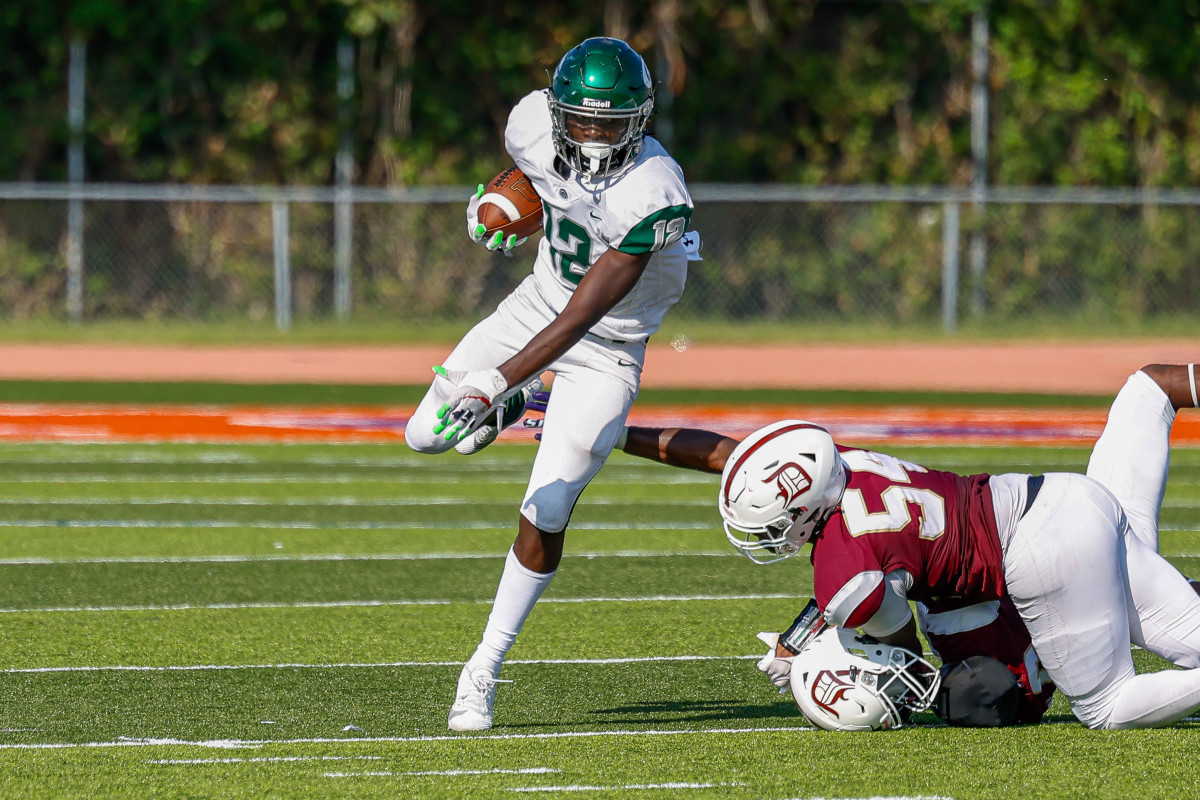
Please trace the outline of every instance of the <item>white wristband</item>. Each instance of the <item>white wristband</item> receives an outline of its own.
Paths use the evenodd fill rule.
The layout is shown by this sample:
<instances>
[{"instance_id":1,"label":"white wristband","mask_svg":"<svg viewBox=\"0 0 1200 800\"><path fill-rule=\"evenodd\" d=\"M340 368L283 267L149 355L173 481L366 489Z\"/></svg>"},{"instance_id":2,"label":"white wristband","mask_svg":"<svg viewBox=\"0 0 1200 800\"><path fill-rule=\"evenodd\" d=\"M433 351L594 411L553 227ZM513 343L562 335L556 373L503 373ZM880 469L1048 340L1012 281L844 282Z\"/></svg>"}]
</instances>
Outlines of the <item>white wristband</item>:
<instances>
[{"instance_id":1,"label":"white wristband","mask_svg":"<svg viewBox=\"0 0 1200 800\"><path fill-rule=\"evenodd\" d=\"M493 403L496 397L500 395L508 389L508 382L497 368L471 372L462 378L460 385L472 387L485 393L489 403Z\"/></svg>"}]
</instances>

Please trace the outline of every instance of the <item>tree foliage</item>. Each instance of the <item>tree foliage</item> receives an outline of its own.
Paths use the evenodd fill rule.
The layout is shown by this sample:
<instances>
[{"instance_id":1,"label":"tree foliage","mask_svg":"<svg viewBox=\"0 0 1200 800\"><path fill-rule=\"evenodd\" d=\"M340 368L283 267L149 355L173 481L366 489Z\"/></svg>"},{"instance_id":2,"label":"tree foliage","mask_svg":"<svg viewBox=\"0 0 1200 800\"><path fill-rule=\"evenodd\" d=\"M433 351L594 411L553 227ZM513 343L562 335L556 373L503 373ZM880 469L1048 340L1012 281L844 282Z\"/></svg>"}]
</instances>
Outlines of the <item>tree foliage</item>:
<instances>
[{"instance_id":1,"label":"tree foliage","mask_svg":"<svg viewBox=\"0 0 1200 800\"><path fill-rule=\"evenodd\" d=\"M473 183L505 164L501 135L509 107L527 91L542 86L561 53L588 35L623 36L645 56L659 85L659 113L654 124L694 181L726 181L964 185L971 181L971 20L983 8L990 22L990 183L1187 186L1200 177L1199 3L1189 0L1134 4L1112 0L941 0L935 3L810 0L655 0L651 2L554 0L532 4L435 0L183 0L162 4L117 0L23 0L0 8L0 180L63 180L66 172L68 52L73 37L87 42L86 174L90 180L228 183L330 183L339 141L352 141L356 182L369 185ZM338 47L343 40L353 44L353 95L344 101L338 95Z\"/></svg>"}]
</instances>

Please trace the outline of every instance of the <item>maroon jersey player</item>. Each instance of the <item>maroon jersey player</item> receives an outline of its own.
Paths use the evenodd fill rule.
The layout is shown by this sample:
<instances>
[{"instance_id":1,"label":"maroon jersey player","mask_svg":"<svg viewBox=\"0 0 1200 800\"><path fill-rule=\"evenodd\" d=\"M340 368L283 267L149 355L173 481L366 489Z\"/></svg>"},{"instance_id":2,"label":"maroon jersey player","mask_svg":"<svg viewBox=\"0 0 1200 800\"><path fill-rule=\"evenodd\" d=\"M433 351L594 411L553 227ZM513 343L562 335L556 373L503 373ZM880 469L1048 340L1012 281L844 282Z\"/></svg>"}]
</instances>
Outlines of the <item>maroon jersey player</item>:
<instances>
[{"instance_id":1,"label":"maroon jersey player","mask_svg":"<svg viewBox=\"0 0 1200 800\"><path fill-rule=\"evenodd\" d=\"M985 656L1000 660L1015 677L1021 690L1015 715L1007 723L1039 722L1052 700L1054 688L1034 654L1029 635L1011 601L1005 597L995 597L983 602L965 602L952 596L971 586L991 586L991 594L997 594L996 567L990 576L982 573L964 578L939 570L938 581L946 584L950 597L923 596L917 607L922 619L922 629L934 651L944 663L958 662L974 656ZM711 432L692 429L661 429L630 427L621 445L626 452L677 466L696 469L712 473L721 473L738 441ZM921 542L899 541L890 556L897 563L914 563L920 561ZM979 497L978 481L938 472L938 480L966 487L966 494ZM882 596L882 580L877 580L869 586L862 586L868 595ZM945 539L935 549L933 541L924 546L931 551L945 552L950 539ZM934 504L933 512L939 520L944 518L944 512ZM777 685L786 685L786 673L776 679ZM873 473L863 471L864 480ZM838 448L844 454L852 448Z\"/></svg>"},{"instance_id":2,"label":"maroon jersey player","mask_svg":"<svg viewBox=\"0 0 1200 800\"><path fill-rule=\"evenodd\" d=\"M838 448L823 427L791 419L762 428L740 443L704 431L632 429L623 443L625 451L681 466L722 471L720 509L730 541L754 560L786 558L812 539L815 599L829 624L860 628L883 643L920 650L909 598L930 605L956 600L971 606L1011 599L1049 676L1069 700L1076 717L1092 728L1140 728L1170 724L1200 708L1200 629L1187 621L1200 618L1200 600L1185 580L1147 541L1157 541L1157 507L1163 493L1145 485L1166 478L1166 435L1176 409L1196 402L1194 367L1150 365L1132 376L1118 397L1086 477L1067 473L964 476L932 470L876 452ZM1185 669L1135 675L1129 648L1131 641Z\"/></svg>"}]
</instances>

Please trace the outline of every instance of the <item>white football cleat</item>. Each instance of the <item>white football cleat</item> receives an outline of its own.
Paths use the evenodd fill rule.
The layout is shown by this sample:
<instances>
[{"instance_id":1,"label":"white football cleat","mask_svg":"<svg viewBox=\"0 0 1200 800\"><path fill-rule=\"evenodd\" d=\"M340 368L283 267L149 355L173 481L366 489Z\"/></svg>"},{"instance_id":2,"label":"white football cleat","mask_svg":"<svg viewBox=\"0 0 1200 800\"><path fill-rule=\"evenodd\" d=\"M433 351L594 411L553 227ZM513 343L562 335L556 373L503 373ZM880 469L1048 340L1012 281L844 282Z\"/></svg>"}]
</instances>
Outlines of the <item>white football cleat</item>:
<instances>
[{"instance_id":1,"label":"white football cleat","mask_svg":"<svg viewBox=\"0 0 1200 800\"><path fill-rule=\"evenodd\" d=\"M495 441L501 431L515 423L524 415L526 404L533 394L543 390L544 384L540 377L534 379L514 395L504 402L501 417L501 425L497 426L493 415L489 417L492 421L483 424L455 446L455 450L463 455L470 455L480 451Z\"/></svg>"},{"instance_id":2,"label":"white football cleat","mask_svg":"<svg viewBox=\"0 0 1200 800\"><path fill-rule=\"evenodd\" d=\"M455 699L448 716L449 729L455 731L481 731L491 728L493 719L493 710L497 683L512 682L499 680L487 666L475 666L468 662L463 668L459 678Z\"/></svg>"}]
</instances>

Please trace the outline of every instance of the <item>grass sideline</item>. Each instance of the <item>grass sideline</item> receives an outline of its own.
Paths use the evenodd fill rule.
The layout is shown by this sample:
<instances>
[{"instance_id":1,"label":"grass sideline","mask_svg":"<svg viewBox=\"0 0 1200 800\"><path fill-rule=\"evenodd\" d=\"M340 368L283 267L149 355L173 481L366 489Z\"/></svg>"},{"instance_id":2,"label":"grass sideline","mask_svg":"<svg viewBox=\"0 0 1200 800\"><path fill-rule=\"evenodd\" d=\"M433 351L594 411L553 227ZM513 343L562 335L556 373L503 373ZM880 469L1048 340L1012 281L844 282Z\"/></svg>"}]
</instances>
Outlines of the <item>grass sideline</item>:
<instances>
[{"instance_id":1,"label":"grass sideline","mask_svg":"<svg viewBox=\"0 0 1200 800\"><path fill-rule=\"evenodd\" d=\"M669 313L655 340L668 342L684 336L696 343L754 344L804 341L815 343L939 342L1050 341L1075 342L1097 340L1097 331L1103 331L1103 338L1124 341L1163 338L1177 339L1193 337L1195 328L1194 314L1161 315L1153 319L1123 318L1095 311L1061 312L1008 320L963 318L952 334L943 330L939 314L905 323L857 318L853 321L837 318L776 321L690 317L678 310ZM455 344L475 320L470 318L403 318L398 315L360 311L349 319L299 317L288 330L279 330L271 316L253 319L235 317L188 320L133 319L89 320L73 323L55 319L0 320L0 340L11 343L82 343L244 345Z\"/></svg>"},{"instance_id":2,"label":"grass sideline","mask_svg":"<svg viewBox=\"0 0 1200 800\"><path fill-rule=\"evenodd\" d=\"M950 730L925 713L903 730L851 736L808 730L787 697L778 695L753 668L760 646L753 634L786 625L806 598L812 572L804 558L761 568L735 555L724 541L711 504L717 478L615 455L579 502L560 573L532 615L504 670L493 731L450 735L444 719L455 679L486 618L534 448L499 444L474 458L416 456L401 445L7 444L0 448L0 692L5 701L0 741L0 796L7 798L465 798L486 797L707 798L996 798L1027 797L1174 798L1192 795L1200 722L1155 731L1091 732L1076 723L1059 697L1045 725L998 731ZM1163 551L1186 572L1200 573L1200 449L1176 451L1161 522ZM888 450L934 467L997 470L1081 469L1088 453L1080 448L908 447ZM1159 660L1137 651L1139 670L1163 668Z\"/></svg>"}]
</instances>

